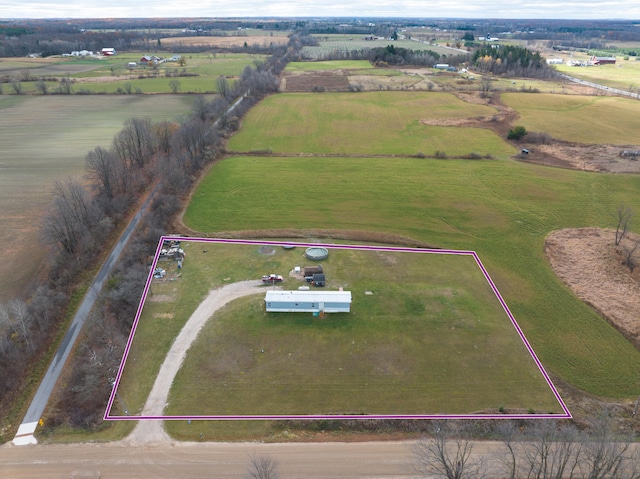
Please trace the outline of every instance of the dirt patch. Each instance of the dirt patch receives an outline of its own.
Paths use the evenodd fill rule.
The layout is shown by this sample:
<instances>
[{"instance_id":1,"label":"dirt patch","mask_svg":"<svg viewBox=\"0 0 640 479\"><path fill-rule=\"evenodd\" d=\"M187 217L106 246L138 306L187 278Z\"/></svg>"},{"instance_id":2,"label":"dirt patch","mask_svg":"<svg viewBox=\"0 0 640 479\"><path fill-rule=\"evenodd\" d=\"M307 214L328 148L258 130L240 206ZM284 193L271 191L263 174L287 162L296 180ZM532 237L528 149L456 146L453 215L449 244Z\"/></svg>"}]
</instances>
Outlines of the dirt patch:
<instances>
[{"instance_id":1,"label":"dirt patch","mask_svg":"<svg viewBox=\"0 0 640 479\"><path fill-rule=\"evenodd\" d=\"M304 72L288 73L284 75L281 84L281 90L286 91L311 92L312 91L349 91L349 80L342 70L331 70L329 71L322 71Z\"/></svg>"},{"instance_id":2,"label":"dirt patch","mask_svg":"<svg viewBox=\"0 0 640 479\"><path fill-rule=\"evenodd\" d=\"M271 256L275 254L276 253L276 249L274 247L268 246L261 246L259 249L259 253L266 256Z\"/></svg>"},{"instance_id":3,"label":"dirt patch","mask_svg":"<svg viewBox=\"0 0 640 479\"><path fill-rule=\"evenodd\" d=\"M592 307L640 350L640 268L636 268L633 274L623 263L624 248L636 241L640 241L640 236L629 234L617 248L614 244L615 231L607 229L590 228L566 229L553 232L545 239L545 252L554 271L576 295Z\"/></svg>"},{"instance_id":4,"label":"dirt patch","mask_svg":"<svg viewBox=\"0 0 640 479\"><path fill-rule=\"evenodd\" d=\"M484 128L492 130L500 137L506 138L509 130L519 116L517 112L505 105L501 102L499 93L495 93L491 95L483 95L482 92L475 92L453 91L452 94L462 101L469 103L485 105L496 109L496 113L490 116L482 116L473 118L453 119L423 119L419 121L424 125L437 126L464 127Z\"/></svg>"},{"instance_id":5,"label":"dirt patch","mask_svg":"<svg viewBox=\"0 0 640 479\"><path fill-rule=\"evenodd\" d=\"M536 145L522 142L522 146L528 149L530 153L522 160L527 162L545 165L586 171L620 173L640 173L640 161L637 157L621 156L622 150L629 150L640 151L640 145L628 145L624 146L618 145L582 144L555 140L550 145Z\"/></svg>"},{"instance_id":6,"label":"dirt patch","mask_svg":"<svg viewBox=\"0 0 640 479\"><path fill-rule=\"evenodd\" d=\"M238 47L242 47L245 43L249 46L259 45L260 46L268 46L271 44L286 44L290 40L285 36L237 36L215 37L200 36L194 37L176 37L162 38L161 41L163 45L204 46L218 47L223 48Z\"/></svg>"},{"instance_id":7,"label":"dirt patch","mask_svg":"<svg viewBox=\"0 0 640 479\"><path fill-rule=\"evenodd\" d=\"M146 300L150 302L155 302L159 303L164 302L170 302L175 301L175 297L171 295L165 295L152 294L148 295Z\"/></svg>"}]
</instances>

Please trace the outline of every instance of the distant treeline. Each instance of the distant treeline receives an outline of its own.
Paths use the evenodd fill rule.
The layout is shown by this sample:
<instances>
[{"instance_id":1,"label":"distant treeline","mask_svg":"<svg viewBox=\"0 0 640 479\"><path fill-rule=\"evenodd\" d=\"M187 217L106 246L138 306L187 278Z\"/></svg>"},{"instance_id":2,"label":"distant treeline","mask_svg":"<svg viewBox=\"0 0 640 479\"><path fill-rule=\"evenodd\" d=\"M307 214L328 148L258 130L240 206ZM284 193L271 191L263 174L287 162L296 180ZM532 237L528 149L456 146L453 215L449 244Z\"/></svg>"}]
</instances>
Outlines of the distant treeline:
<instances>
[{"instance_id":1,"label":"distant treeline","mask_svg":"<svg viewBox=\"0 0 640 479\"><path fill-rule=\"evenodd\" d=\"M335 49L322 54L320 59L325 60L368 60L372 65L381 66L390 65L399 66L403 65L424 66L432 66L440 61L446 61L450 66L455 66L468 61L469 56L465 54L445 56L431 50L414 50L395 46L391 44L385 47L363 48L349 50L343 49Z\"/></svg>"}]
</instances>

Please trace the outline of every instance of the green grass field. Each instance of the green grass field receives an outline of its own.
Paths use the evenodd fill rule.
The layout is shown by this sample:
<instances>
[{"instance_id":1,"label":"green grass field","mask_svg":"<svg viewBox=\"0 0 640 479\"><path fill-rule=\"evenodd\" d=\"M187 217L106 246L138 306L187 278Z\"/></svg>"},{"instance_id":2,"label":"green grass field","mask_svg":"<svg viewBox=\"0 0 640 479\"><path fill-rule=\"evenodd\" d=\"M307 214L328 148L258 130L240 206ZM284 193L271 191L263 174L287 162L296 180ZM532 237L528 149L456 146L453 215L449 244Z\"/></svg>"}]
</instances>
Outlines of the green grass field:
<instances>
[{"instance_id":1,"label":"green grass field","mask_svg":"<svg viewBox=\"0 0 640 479\"><path fill-rule=\"evenodd\" d=\"M640 61L636 61L636 57L629 57L629 60L624 60L622 55L616 55L616 64L612 65L604 65L589 67L580 67L570 66L566 64L554 65L557 70L568 75L588 81L623 90L631 90L637 92L640 87ZM588 61L588 56L583 59Z\"/></svg>"},{"instance_id":2,"label":"green grass field","mask_svg":"<svg viewBox=\"0 0 640 479\"><path fill-rule=\"evenodd\" d=\"M242 130L228 141L228 149L242 152L270 150L281 153L349 154L358 155L414 155L420 152L428 156L434 155L437 150L451 156L464 155L474 152L481 155L490 154L500 157L509 156L516 150L488 129L466 128L448 128L421 124L420 119L457 119L480 116L490 116L495 113L495 109L482 105L466 103L447 93L405 92L311 94L302 93L282 94L269 97L251 110L244 121Z\"/></svg>"},{"instance_id":3,"label":"green grass field","mask_svg":"<svg viewBox=\"0 0 640 479\"><path fill-rule=\"evenodd\" d=\"M209 321L188 353L185 362L174 383L167 414L241 415L246 414L449 414L496 410L501 406L524 412L530 410L561 413L559 405L471 256L462 256L342 250L331 250L329 259L323 265L328 274L328 289L343 286L353 293L352 313L332 314L320 319L309 314L264 313L264 294L239 300ZM300 261L300 252L279 249L269 261L282 263L281 273ZM288 278L284 287L294 289L305 282ZM211 255L208 264L217 265L216 248L207 246Z\"/></svg>"},{"instance_id":4,"label":"green grass field","mask_svg":"<svg viewBox=\"0 0 640 479\"><path fill-rule=\"evenodd\" d=\"M84 161L86 153L97 146L109 147L113 137L122 127L125 120L134 117L148 117L154 120L175 119L189 112L194 97L178 95L148 96L125 95L113 96L48 96L44 97L5 95L0 97L0 198L2 202L0 240L7 246L3 250L0 265L0 301L8 299L30 279L44 254L38 238L38 230L43 213L50 201L53 182L71 177L81 178L84 171Z\"/></svg>"},{"instance_id":5,"label":"green grass field","mask_svg":"<svg viewBox=\"0 0 640 479\"><path fill-rule=\"evenodd\" d=\"M322 262L328 274L327 288L345 287L353 293L352 313L315 318L310 314L264 313L263 293L236 300L211 318L190 350L173 386L166 414L182 415L322 413L435 414L496 411L502 407L515 412L562 413L560 407L471 256L460 256L331 249L329 258ZM182 242L187 256L180 280L152 283L117 392L132 414L140 414L159 368L177 333L211 288L249 278L259 278L266 270L286 275L285 288L295 289L301 282L285 274L295 265L303 265L302 248L287 250L277 247L274 254L264 255L259 246ZM227 422L198 423L197 432L216 439L262 438L277 433L279 425L262 421ZM171 421L165 426L175 437L191 440L196 429L184 421ZM174 263L160 262L170 275L177 273ZM123 414L118 400L110 414Z\"/></svg>"},{"instance_id":6,"label":"green grass field","mask_svg":"<svg viewBox=\"0 0 640 479\"><path fill-rule=\"evenodd\" d=\"M183 219L189 227L202 232L286 228L310 228L343 229L396 233L444 247L477 251L540 358L550 371L585 391L609 397L632 397L639 392L640 353L590 308L573 296L548 266L543 251L543 240L550 231L564 227L611 226L611 213L621 201L634 203L640 200L640 177L608 175L554 169L508 161L438 160L393 158L281 158L233 157L218 163L203 180L195 193Z\"/></svg>"},{"instance_id":7,"label":"green grass field","mask_svg":"<svg viewBox=\"0 0 640 479\"><path fill-rule=\"evenodd\" d=\"M139 90L143 93L171 93L169 82L176 79L180 82L179 93L217 93L216 79L220 76L228 77L231 81L240 75L246 66L251 66L265 58L261 55L224 53L210 54L186 54L182 55L186 63L183 67L176 62L167 62L159 65L154 69L151 65L145 66L139 63L145 52L133 52L100 59L90 57L84 58L65 58L28 61L0 62L0 75L6 74L21 79L26 71L34 79L44 76L68 77L75 81L73 88L74 92L82 91L86 93L113 93L129 84L134 91ZM35 81L21 81L23 94L39 93ZM47 82L50 92L55 91L59 84L55 82ZM3 85L5 95L15 92L10 85ZM172 58L172 53L161 52L157 55L164 58ZM127 66L129 62L137 62L138 66L131 69ZM184 73L196 76L173 76L176 72L180 74Z\"/></svg>"},{"instance_id":8,"label":"green grass field","mask_svg":"<svg viewBox=\"0 0 640 479\"><path fill-rule=\"evenodd\" d=\"M637 144L640 125L640 103L636 100L617 97L537 94L533 95L521 93L505 93L500 96L505 104L518 111L521 116L517 122L531 131L546 132L555 138L585 143L628 144Z\"/></svg>"}]
</instances>

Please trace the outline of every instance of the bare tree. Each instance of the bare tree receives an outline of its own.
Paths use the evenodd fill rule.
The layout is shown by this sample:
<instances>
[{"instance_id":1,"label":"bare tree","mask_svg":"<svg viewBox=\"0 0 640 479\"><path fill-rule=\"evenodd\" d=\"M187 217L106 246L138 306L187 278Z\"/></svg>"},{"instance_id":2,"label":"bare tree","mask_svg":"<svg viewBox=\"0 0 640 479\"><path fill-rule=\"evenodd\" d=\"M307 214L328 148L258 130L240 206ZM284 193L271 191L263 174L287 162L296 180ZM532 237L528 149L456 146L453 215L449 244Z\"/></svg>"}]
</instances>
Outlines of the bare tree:
<instances>
[{"instance_id":1,"label":"bare tree","mask_svg":"<svg viewBox=\"0 0 640 479\"><path fill-rule=\"evenodd\" d=\"M229 96L230 92L231 89L228 81L227 78L222 75L221 75L217 78L216 82L218 93L222 96L226 98Z\"/></svg>"},{"instance_id":2,"label":"bare tree","mask_svg":"<svg viewBox=\"0 0 640 479\"><path fill-rule=\"evenodd\" d=\"M169 86L170 90L173 94L177 94L180 88L181 84L180 80L174 79L169 82Z\"/></svg>"},{"instance_id":3,"label":"bare tree","mask_svg":"<svg viewBox=\"0 0 640 479\"><path fill-rule=\"evenodd\" d=\"M33 351L33 342L31 336L31 326L33 322L33 318L29 313L27 305L23 301L16 299L11 299L7 306L0 304L0 325L2 325L2 329L7 329L12 332L12 335L22 340L26 344L29 351Z\"/></svg>"},{"instance_id":4,"label":"bare tree","mask_svg":"<svg viewBox=\"0 0 640 479\"><path fill-rule=\"evenodd\" d=\"M258 455L253 454L250 458L247 472L245 476L246 479L279 479L278 466L278 462L270 456Z\"/></svg>"},{"instance_id":5,"label":"bare tree","mask_svg":"<svg viewBox=\"0 0 640 479\"><path fill-rule=\"evenodd\" d=\"M171 139L174 132L178 129L178 125L176 123L169 121L160 121L153 124L153 131L157 141L158 150L166 154L170 152L171 148Z\"/></svg>"},{"instance_id":6,"label":"bare tree","mask_svg":"<svg viewBox=\"0 0 640 479\"><path fill-rule=\"evenodd\" d=\"M11 85L13 89L15 94L19 95L22 94L22 83L17 79L13 78L12 80L11 78Z\"/></svg>"},{"instance_id":7,"label":"bare tree","mask_svg":"<svg viewBox=\"0 0 640 479\"><path fill-rule=\"evenodd\" d=\"M72 81L69 77L65 77L60 80L60 84L58 88L58 91L62 94L66 94L68 95L72 93Z\"/></svg>"},{"instance_id":8,"label":"bare tree","mask_svg":"<svg viewBox=\"0 0 640 479\"><path fill-rule=\"evenodd\" d=\"M558 426L555 421L541 420L533 427L533 436L520 444L521 448L521 468L517 477L529 479L570 479L577 477L578 467L581 457L581 443L576 429L570 426Z\"/></svg>"},{"instance_id":9,"label":"bare tree","mask_svg":"<svg viewBox=\"0 0 640 479\"><path fill-rule=\"evenodd\" d=\"M204 122L210 117L210 106L205 97L201 95L197 95L193 103L192 110L195 117L199 119Z\"/></svg>"},{"instance_id":10,"label":"bare tree","mask_svg":"<svg viewBox=\"0 0 640 479\"><path fill-rule=\"evenodd\" d=\"M623 245L623 249L625 254L625 258L623 264L628 267L632 273L637 266L637 260L635 254L636 251L640 245L640 240L636 240L629 245Z\"/></svg>"},{"instance_id":11,"label":"bare tree","mask_svg":"<svg viewBox=\"0 0 640 479\"><path fill-rule=\"evenodd\" d=\"M640 475L640 460L637 449L633 450L633 438L629 436L625 437L617 436L614 432L614 424L612 416L606 412L590 420L589 435L584 438L583 452L580 467L582 477L590 479L638 479Z\"/></svg>"},{"instance_id":12,"label":"bare tree","mask_svg":"<svg viewBox=\"0 0 640 479\"><path fill-rule=\"evenodd\" d=\"M40 91L41 94L46 95L48 92L48 88L47 83L43 80L38 80L36 83L36 87L38 91Z\"/></svg>"},{"instance_id":13,"label":"bare tree","mask_svg":"<svg viewBox=\"0 0 640 479\"><path fill-rule=\"evenodd\" d=\"M193 120L182 125L173 137L172 148L177 159L182 162L184 168L187 174L191 174L196 172L215 155L219 138L215 129L210 125L204 122L197 120Z\"/></svg>"},{"instance_id":14,"label":"bare tree","mask_svg":"<svg viewBox=\"0 0 640 479\"><path fill-rule=\"evenodd\" d=\"M121 158L126 160L130 166L142 168L146 165L155 151L156 147L156 143L151 122L149 119L133 118L125 122L124 127L114 139L114 149Z\"/></svg>"},{"instance_id":15,"label":"bare tree","mask_svg":"<svg viewBox=\"0 0 640 479\"><path fill-rule=\"evenodd\" d=\"M88 198L82 186L70 179L65 182L55 182L54 187L54 197L53 206L44 219L44 230L45 238L57 244L66 252L72 254L77 250L88 231L91 217Z\"/></svg>"},{"instance_id":16,"label":"bare tree","mask_svg":"<svg viewBox=\"0 0 640 479\"><path fill-rule=\"evenodd\" d=\"M617 222L615 237L615 245L618 246L628 231L630 221L634 214L633 210L627 205L621 203L618 207L616 214Z\"/></svg>"},{"instance_id":17,"label":"bare tree","mask_svg":"<svg viewBox=\"0 0 640 479\"><path fill-rule=\"evenodd\" d=\"M413 452L416 462L416 471L425 477L442 477L448 479L481 479L488 476L488 466L482 457L476 457L471 455L474 444L470 430L464 423L449 421L435 421L430 429L430 437L421 439L413 447Z\"/></svg>"},{"instance_id":18,"label":"bare tree","mask_svg":"<svg viewBox=\"0 0 640 479\"><path fill-rule=\"evenodd\" d=\"M99 146L88 152L85 158L85 169L89 178L98 190L99 194L103 194L108 198L112 198L125 187L128 176L124 170L125 168L114 153L102 147Z\"/></svg>"},{"instance_id":19,"label":"bare tree","mask_svg":"<svg viewBox=\"0 0 640 479\"><path fill-rule=\"evenodd\" d=\"M516 479L516 474L518 466L518 452L517 450L518 444L517 440L520 432L515 422L510 420L499 421L496 431L506 450L505 455L498 458L503 465L503 469L505 470L505 476L509 479Z\"/></svg>"}]
</instances>

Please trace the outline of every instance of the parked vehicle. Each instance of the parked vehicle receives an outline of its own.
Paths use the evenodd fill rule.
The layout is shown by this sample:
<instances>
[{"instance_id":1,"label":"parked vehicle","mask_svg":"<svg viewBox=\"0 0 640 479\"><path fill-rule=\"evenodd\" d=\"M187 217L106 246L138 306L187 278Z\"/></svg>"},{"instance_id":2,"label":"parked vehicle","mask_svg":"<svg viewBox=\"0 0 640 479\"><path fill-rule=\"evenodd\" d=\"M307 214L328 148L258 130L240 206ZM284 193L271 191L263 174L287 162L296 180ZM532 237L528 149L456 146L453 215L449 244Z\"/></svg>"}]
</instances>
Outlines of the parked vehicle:
<instances>
[{"instance_id":1,"label":"parked vehicle","mask_svg":"<svg viewBox=\"0 0 640 479\"><path fill-rule=\"evenodd\" d=\"M274 274L271 274L267 275L263 275L262 280L263 283L271 283L282 282L284 278L280 275Z\"/></svg>"}]
</instances>

